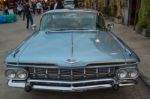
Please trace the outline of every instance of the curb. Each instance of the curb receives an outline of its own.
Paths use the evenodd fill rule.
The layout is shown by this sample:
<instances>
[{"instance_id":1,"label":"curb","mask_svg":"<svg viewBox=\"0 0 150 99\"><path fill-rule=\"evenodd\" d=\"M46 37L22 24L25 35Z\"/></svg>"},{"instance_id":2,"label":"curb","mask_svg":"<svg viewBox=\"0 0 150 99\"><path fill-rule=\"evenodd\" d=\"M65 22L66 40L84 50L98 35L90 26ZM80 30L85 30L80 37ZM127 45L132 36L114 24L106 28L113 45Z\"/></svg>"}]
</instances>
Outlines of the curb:
<instances>
[{"instance_id":1,"label":"curb","mask_svg":"<svg viewBox=\"0 0 150 99\"><path fill-rule=\"evenodd\" d=\"M141 80L145 83L146 87L147 85L150 89L150 77L146 75L140 70L140 76Z\"/></svg>"}]
</instances>

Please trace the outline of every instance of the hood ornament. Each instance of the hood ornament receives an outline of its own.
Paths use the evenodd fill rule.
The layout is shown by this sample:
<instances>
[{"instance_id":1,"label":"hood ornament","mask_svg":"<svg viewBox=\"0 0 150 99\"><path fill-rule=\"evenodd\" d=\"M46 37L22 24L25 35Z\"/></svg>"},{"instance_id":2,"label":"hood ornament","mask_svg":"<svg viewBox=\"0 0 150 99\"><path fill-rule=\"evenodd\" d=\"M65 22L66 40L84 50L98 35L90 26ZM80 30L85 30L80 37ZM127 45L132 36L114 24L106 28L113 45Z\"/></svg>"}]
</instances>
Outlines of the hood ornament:
<instances>
[{"instance_id":1,"label":"hood ornament","mask_svg":"<svg viewBox=\"0 0 150 99\"><path fill-rule=\"evenodd\" d=\"M75 59L68 59L64 62L70 63L68 64L73 64L77 62Z\"/></svg>"}]
</instances>

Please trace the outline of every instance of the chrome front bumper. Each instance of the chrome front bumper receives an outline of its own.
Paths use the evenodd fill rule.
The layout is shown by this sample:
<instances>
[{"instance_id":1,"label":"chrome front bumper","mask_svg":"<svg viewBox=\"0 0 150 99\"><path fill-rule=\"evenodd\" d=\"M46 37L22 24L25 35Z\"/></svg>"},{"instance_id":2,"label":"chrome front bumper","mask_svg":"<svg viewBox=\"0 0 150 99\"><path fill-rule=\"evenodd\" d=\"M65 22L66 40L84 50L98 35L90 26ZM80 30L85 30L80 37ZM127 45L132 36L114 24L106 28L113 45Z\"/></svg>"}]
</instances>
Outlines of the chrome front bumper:
<instances>
[{"instance_id":1,"label":"chrome front bumper","mask_svg":"<svg viewBox=\"0 0 150 99\"><path fill-rule=\"evenodd\" d=\"M77 92L89 90L100 89L109 88L113 88L114 85L118 85L118 87L126 86L130 86L135 84L135 82L133 81L128 82L130 81L119 82L119 83L114 80L115 79L108 78L110 79L102 79L94 80L78 81L58 81L42 80L30 80L30 79L26 81L16 81L10 80L8 81L8 85L12 87L24 88L28 85L32 85L32 89L43 90L62 91ZM84 85L87 84L90 83L90 85ZM70 85L68 86L62 86L64 85ZM81 85L79 86L74 86L76 85ZM108 83L103 83L103 82L107 82ZM57 85L53 85L53 84L57 84ZM58 84L60 86L57 86Z\"/></svg>"}]
</instances>

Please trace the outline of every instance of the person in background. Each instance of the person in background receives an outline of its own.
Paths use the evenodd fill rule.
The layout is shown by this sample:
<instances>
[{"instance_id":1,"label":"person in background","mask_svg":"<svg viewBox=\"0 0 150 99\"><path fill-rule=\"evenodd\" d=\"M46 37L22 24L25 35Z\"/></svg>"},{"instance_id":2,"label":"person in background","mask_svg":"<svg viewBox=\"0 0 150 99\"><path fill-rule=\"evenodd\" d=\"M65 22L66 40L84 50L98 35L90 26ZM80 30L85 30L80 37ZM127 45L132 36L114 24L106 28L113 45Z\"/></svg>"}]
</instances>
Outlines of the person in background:
<instances>
[{"instance_id":1,"label":"person in background","mask_svg":"<svg viewBox=\"0 0 150 99\"><path fill-rule=\"evenodd\" d=\"M14 7L13 10L16 15L17 13L17 4L18 4L16 0L14 0L13 3L14 3Z\"/></svg>"},{"instance_id":2,"label":"person in background","mask_svg":"<svg viewBox=\"0 0 150 99\"><path fill-rule=\"evenodd\" d=\"M43 12L46 12L48 8L46 2L43 2L42 5L43 8Z\"/></svg>"},{"instance_id":3,"label":"person in background","mask_svg":"<svg viewBox=\"0 0 150 99\"><path fill-rule=\"evenodd\" d=\"M63 9L64 7L62 0L56 0L54 7L54 9Z\"/></svg>"},{"instance_id":4,"label":"person in background","mask_svg":"<svg viewBox=\"0 0 150 99\"><path fill-rule=\"evenodd\" d=\"M29 29L29 22L30 22L32 26L33 24L33 20L31 12L32 10L31 5L30 7L29 3L26 3L25 7L25 11L27 22L26 28Z\"/></svg>"},{"instance_id":5,"label":"person in background","mask_svg":"<svg viewBox=\"0 0 150 99\"><path fill-rule=\"evenodd\" d=\"M0 10L2 10L2 3L0 1Z\"/></svg>"},{"instance_id":6,"label":"person in background","mask_svg":"<svg viewBox=\"0 0 150 99\"><path fill-rule=\"evenodd\" d=\"M36 3L35 2L31 2L32 6L33 14L35 14L36 10Z\"/></svg>"},{"instance_id":7,"label":"person in background","mask_svg":"<svg viewBox=\"0 0 150 99\"><path fill-rule=\"evenodd\" d=\"M4 7L4 14L7 15L9 14L8 10L8 6L6 4Z\"/></svg>"},{"instance_id":8,"label":"person in background","mask_svg":"<svg viewBox=\"0 0 150 99\"><path fill-rule=\"evenodd\" d=\"M54 10L55 1L53 0L50 2L50 10Z\"/></svg>"},{"instance_id":9,"label":"person in background","mask_svg":"<svg viewBox=\"0 0 150 99\"><path fill-rule=\"evenodd\" d=\"M26 7L25 9L26 5L25 3L22 3L23 6L22 6L23 18L23 22L25 20L26 12L25 13Z\"/></svg>"},{"instance_id":10,"label":"person in background","mask_svg":"<svg viewBox=\"0 0 150 99\"><path fill-rule=\"evenodd\" d=\"M80 7L78 5L78 0L74 0L75 9L76 8Z\"/></svg>"},{"instance_id":11,"label":"person in background","mask_svg":"<svg viewBox=\"0 0 150 99\"><path fill-rule=\"evenodd\" d=\"M20 3L18 3L17 8L18 15L21 16L22 12L22 4Z\"/></svg>"},{"instance_id":12,"label":"person in background","mask_svg":"<svg viewBox=\"0 0 150 99\"><path fill-rule=\"evenodd\" d=\"M6 1L4 1L4 14L7 15L9 14L8 9L8 2Z\"/></svg>"},{"instance_id":13,"label":"person in background","mask_svg":"<svg viewBox=\"0 0 150 99\"><path fill-rule=\"evenodd\" d=\"M36 5L38 15L39 14L41 14L42 5L40 1L38 1Z\"/></svg>"}]
</instances>

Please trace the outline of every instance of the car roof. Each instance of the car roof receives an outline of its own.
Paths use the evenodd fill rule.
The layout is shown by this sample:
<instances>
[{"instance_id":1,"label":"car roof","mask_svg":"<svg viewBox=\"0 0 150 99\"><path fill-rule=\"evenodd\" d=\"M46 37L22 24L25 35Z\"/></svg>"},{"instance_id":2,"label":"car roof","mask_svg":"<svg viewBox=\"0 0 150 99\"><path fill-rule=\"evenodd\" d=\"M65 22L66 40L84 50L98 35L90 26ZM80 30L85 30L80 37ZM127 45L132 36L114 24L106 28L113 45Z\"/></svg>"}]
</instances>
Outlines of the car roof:
<instances>
[{"instance_id":1,"label":"car roof","mask_svg":"<svg viewBox=\"0 0 150 99\"><path fill-rule=\"evenodd\" d=\"M97 11L92 9L57 9L53 10L50 10L44 13L45 14L53 13L66 12L92 12L97 13Z\"/></svg>"}]
</instances>

